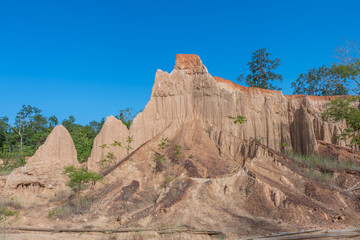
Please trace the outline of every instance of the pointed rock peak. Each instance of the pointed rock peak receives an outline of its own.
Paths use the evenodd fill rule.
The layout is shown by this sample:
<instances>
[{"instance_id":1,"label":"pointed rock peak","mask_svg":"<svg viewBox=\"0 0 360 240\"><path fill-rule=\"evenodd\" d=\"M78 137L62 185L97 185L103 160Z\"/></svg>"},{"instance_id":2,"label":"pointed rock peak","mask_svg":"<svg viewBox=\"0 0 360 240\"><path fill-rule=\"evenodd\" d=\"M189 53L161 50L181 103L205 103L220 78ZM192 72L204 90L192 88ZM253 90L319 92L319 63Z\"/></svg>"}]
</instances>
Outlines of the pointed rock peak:
<instances>
[{"instance_id":1,"label":"pointed rock peak","mask_svg":"<svg viewBox=\"0 0 360 240\"><path fill-rule=\"evenodd\" d=\"M52 135L59 135L66 136L66 135L70 136L70 135L67 129L62 125L57 125L59 126L54 127L49 136Z\"/></svg>"},{"instance_id":2,"label":"pointed rock peak","mask_svg":"<svg viewBox=\"0 0 360 240\"><path fill-rule=\"evenodd\" d=\"M176 54L175 70L184 70L187 74L202 73L206 73L208 72L206 68L203 64L199 56L194 54Z\"/></svg>"},{"instance_id":3,"label":"pointed rock peak","mask_svg":"<svg viewBox=\"0 0 360 240\"><path fill-rule=\"evenodd\" d=\"M49 164L58 163L65 166L70 165L78 165L76 150L71 136L67 129L61 125L57 125L51 132L47 138L45 142L36 152L33 157L29 159L29 162L45 162Z\"/></svg>"},{"instance_id":4,"label":"pointed rock peak","mask_svg":"<svg viewBox=\"0 0 360 240\"><path fill-rule=\"evenodd\" d=\"M114 121L115 119L115 121L119 119L116 118L112 115L111 115L107 117L106 121Z\"/></svg>"},{"instance_id":5,"label":"pointed rock peak","mask_svg":"<svg viewBox=\"0 0 360 240\"><path fill-rule=\"evenodd\" d=\"M109 128L114 127L118 128L118 127L122 128L126 128L127 130L127 128L123 122L112 115L109 115L111 116L107 117L104 123L105 128L109 127L111 127Z\"/></svg>"}]
</instances>

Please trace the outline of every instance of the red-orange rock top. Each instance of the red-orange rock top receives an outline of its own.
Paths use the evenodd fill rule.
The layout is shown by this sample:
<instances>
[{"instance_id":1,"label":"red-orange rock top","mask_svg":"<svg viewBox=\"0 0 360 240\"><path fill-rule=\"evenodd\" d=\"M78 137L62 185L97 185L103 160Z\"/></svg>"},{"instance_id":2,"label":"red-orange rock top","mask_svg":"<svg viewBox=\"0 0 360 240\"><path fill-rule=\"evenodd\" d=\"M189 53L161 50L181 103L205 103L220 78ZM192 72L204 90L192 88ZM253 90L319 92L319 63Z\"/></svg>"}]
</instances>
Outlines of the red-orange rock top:
<instances>
[{"instance_id":1,"label":"red-orange rock top","mask_svg":"<svg viewBox=\"0 0 360 240\"><path fill-rule=\"evenodd\" d=\"M189 74L198 73L206 73L207 71L206 67L202 64L202 61L201 61L199 56L194 54L177 54L176 56L175 69L178 70L185 70L185 72Z\"/></svg>"},{"instance_id":2,"label":"red-orange rock top","mask_svg":"<svg viewBox=\"0 0 360 240\"><path fill-rule=\"evenodd\" d=\"M252 92L269 93L280 93L280 92L275 90L265 89L253 87L248 87L242 86L233 82L229 80L224 79L219 77L213 77L217 82L221 82L224 83L233 88L236 89L247 92Z\"/></svg>"},{"instance_id":3,"label":"red-orange rock top","mask_svg":"<svg viewBox=\"0 0 360 240\"><path fill-rule=\"evenodd\" d=\"M310 97L308 98L312 100L323 101L330 101L340 97L352 97L349 95L345 95L329 96L317 96L305 95L301 94L299 95L284 95L286 99L297 99L301 98Z\"/></svg>"},{"instance_id":4,"label":"red-orange rock top","mask_svg":"<svg viewBox=\"0 0 360 240\"><path fill-rule=\"evenodd\" d=\"M248 87L242 86L231 81L218 77L213 77L217 82L221 82L226 84L231 87L242 91L251 92L270 93L279 93L279 91L252 87ZM328 96L317 96L305 95L301 94L299 95L284 95L285 98L289 100L292 99L298 99L307 97L312 100L319 101L330 101L340 97L353 97L349 95Z\"/></svg>"}]
</instances>

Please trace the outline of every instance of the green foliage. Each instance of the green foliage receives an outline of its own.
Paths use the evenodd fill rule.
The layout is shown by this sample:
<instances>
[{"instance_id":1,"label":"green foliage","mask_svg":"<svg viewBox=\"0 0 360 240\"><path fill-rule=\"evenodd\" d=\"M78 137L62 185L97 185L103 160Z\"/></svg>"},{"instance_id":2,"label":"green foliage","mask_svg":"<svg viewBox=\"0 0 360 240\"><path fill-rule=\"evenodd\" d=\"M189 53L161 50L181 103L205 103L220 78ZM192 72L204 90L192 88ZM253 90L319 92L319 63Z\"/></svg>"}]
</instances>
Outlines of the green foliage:
<instances>
[{"instance_id":1,"label":"green foliage","mask_svg":"<svg viewBox=\"0 0 360 240\"><path fill-rule=\"evenodd\" d=\"M48 118L42 115L40 109L27 105L23 105L20 109L15 118L14 125L10 124L8 117L0 117L0 158L5 159L5 164L0 169L0 173L10 172L15 168L25 164L24 160L26 156L32 156L40 145L42 145L53 128L53 124L57 121L56 117L52 116Z\"/></svg>"},{"instance_id":2,"label":"green foliage","mask_svg":"<svg viewBox=\"0 0 360 240\"><path fill-rule=\"evenodd\" d=\"M352 91L360 95L360 49L358 45L358 40L352 41L345 40L346 44L340 47L335 50L336 54L336 58L340 60L337 64L333 64L332 67L334 73L351 82L356 86Z\"/></svg>"},{"instance_id":3,"label":"green foliage","mask_svg":"<svg viewBox=\"0 0 360 240\"><path fill-rule=\"evenodd\" d=\"M156 161L159 161L161 163L165 161L166 161L166 159L165 154L163 154L159 155L156 159Z\"/></svg>"},{"instance_id":4,"label":"green foliage","mask_svg":"<svg viewBox=\"0 0 360 240\"><path fill-rule=\"evenodd\" d=\"M334 68L329 68L323 65L322 67L310 69L306 74L301 73L296 81L291 84L291 85L294 90L293 94L301 94L319 96L344 95L348 95L348 91L347 87L348 81L339 74L335 73Z\"/></svg>"},{"instance_id":5,"label":"green foliage","mask_svg":"<svg viewBox=\"0 0 360 240\"><path fill-rule=\"evenodd\" d=\"M321 157L317 155L312 155L304 156L300 154L293 153L293 154L289 156L297 162L293 163L297 166L296 163L305 165L306 167L305 169L301 168L305 175L311 178L313 178L325 183L335 183L335 180L331 172L334 170L360 170L360 166L355 165L353 162L346 163L332 158Z\"/></svg>"},{"instance_id":6,"label":"green foliage","mask_svg":"<svg viewBox=\"0 0 360 240\"><path fill-rule=\"evenodd\" d=\"M342 161L339 161L335 159L331 158L322 157L318 155L310 155L304 156L300 154L293 153L290 157L295 160L306 165L308 169L314 169L326 171L331 170L343 170L347 169L354 170L359 170L360 166L355 166L354 163L346 163Z\"/></svg>"},{"instance_id":7,"label":"green foliage","mask_svg":"<svg viewBox=\"0 0 360 240\"><path fill-rule=\"evenodd\" d=\"M159 144L158 143L158 148L159 150L163 150L167 147L168 147L170 142L167 137L166 138L162 138Z\"/></svg>"},{"instance_id":8,"label":"green foliage","mask_svg":"<svg viewBox=\"0 0 360 240\"><path fill-rule=\"evenodd\" d=\"M6 175L12 172L13 170L14 169L22 166L25 165L26 162L25 161L23 158L19 157L20 158L15 158L5 159L3 165L0 165L0 175Z\"/></svg>"},{"instance_id":9,"label":"green foliage","mask_svg":"<svg viewBox=\"0 0 360 240\"><path fill-rule=\"evenodd\" d=\"M51 219L54 218L65 219L70 217L74 215L75 214L81 214L88 210L90 206L90 202L87 198L83 197L79 197L79 201L75 199L69 199L67 200L59 206L52 210L49 210L48 213L47 218Z\"/></svg>"},{"instance_id":10,"label":"green foliage","mask_svg":"<svg viewBox=\"0 0 360 240\"><path fill-rule=\"evenodd\" d=\"M333 70L334 73L340 76L345 79L347 79L356 83L357 87L357 88L352 91L356 92L358 95L360 92L360 81L359 83L360 77L360 58L357 58L354 62L346 64L340 64L334 65L332 66Z\"/></svg>"},{"instance_id":11,"label":"green foliage","mask_svg":"<svg viewBox=\"0 0 360 240\"><path fill-rule=\"evenodd\" d=\"M100 128L100 124L102 127L103 123L104 122L100 122L92 121L92 126L90 125L86 125L84 126L80 124L76 124L75 121L76 121L75 117L71 115L68 119L65 119L62 123L62 124L69 132L72 137L75 146L77 151L78 159L80 163L87 161L91 153L93 142ZM97 125L97 127L94 126Z\"/></svg>"},{"instance_id":12,"label":"green foliage","mask_svg":"<svg viewBox=\"0 0 360 240\"><path fill-rule=\"evenodd\" d=\"M116 159L117 159L113 153L112 152L108 152L106 156L105 155L105 159L102 159L100 162L101 168L109 168L110 166L115 164L116 163Z\"/></svg>"},{"instance_id":13,"label":"green foliage","mask_svg":"<svg viewBox=\"0 0 360 240\"><path fill-rule=\"evenodd\" d=\"M239 116L233 117L234 123L235 125L237 123L242 124L246 122L247 121L245 117L241 115L237 115Z\"/></svg>"},{"instance_id":14,"label":"green foliage","mask_svg":"<svg viewBox=\"0 0 360 240\"><path fill-rule=\"evenodd\" d=\"M169 187L169 186L173 179L170 177L166 177L164 181L161 185L160 187L162 188L166 188Z\"/></svg>"},{"instance_id":15,"label":"green foliage","mask_svg":"<svg viewBox=\"0 0 360 240\"><path fill-rule=\"evenodd\" d=\"M347 126L344 130L340 136L342 140L349 139L352 145L356 145L360 146L360 111L357 107L359 99L359 97L348 97L346 98L339 98L335 99L327 104L327 109L323 112L322 117L326 120L331 120L335 122L345 120Z\"/></svg>"},{"instance_id":16,"label":"green foliage","mask_svg":"<svg viewBox=\"0 0 360 240\"><path fill-rule=\"evenodd\" d=\"M281 143L280 141L280 147L287 147L289 145L287 143L282 141Z\"/></svg>"},{"instance_id":17,"label":"green foliage","mask_svg":"<svg viewBox=\"0 0 360 240\"><path fill-rule=\"evenodd\" d=\"M101 160L100 163L101 168L104 169L108 168L116 163L116 156L112 153L114 152L108 152L104 159ZM104 144L98 147L105 148L116 147L120 147L121 149L122 145L121 142L119 142L115 140L114 142L110 144L110 147L105 144Z\"/></svg>"},{"instance_id":18,"label":"green foliage","mask_svg":"<svg viewBox=\"0 0 360 240\"><path fill-rule=\"evenodd\" d=\"M266 48L262 48L253 52L251 60L248 64L249 68L250 68L251 74L244 79L243 75L239 76L238 80L242 82L245 81L246 84L251 87L256 87L266 89L270 89L281 90L281 88L276 87L272 85L271 81L279 81L281 82L283 78L280 74L275 73L274 71L280 64L280 59L276 58L273 60L270 59L270 54L266 52Z\"/></svg>"},{"instance_id":19,"label":"green foliage","mask_svg":"<svg viewBox=\"0 0 360 240\"><path fill-rule=\"evenodd\" d=\"M92 182L94 183L101 179L102 179L103 176L99 174L93 172L89 172L87 169L81 168L76 168L73 166L69 166L64 168L63 174L67 175L69 177L69 181L67 184L75 193L79 193L83 190L84 190L87 185Z\"/></svg>"},{"instance_id":20,"label":"green foliage","mask_svg":"<svg viewBox=\"0 0 360 240\"><path fill-rule=\"evenodd\" d=\"M115 117L122 121L125 126L129 129L131 125L134 118L135 118L136 114L133 109L134 108L127 108L123 110L121 110L119 111L119 115L116 115Z\"/></svg>"},{"instance_id":21,"label":"green foliage","mask_svg":"<svg viewBox=\"0 0 360 240\"><path fill-rule=\"evenodd\" d=\"M115 141L111 144L109 144L113 147L122 147L122 146L121 142Z\"/></svg>"},{"instance_id":22,"label":"green foliage","mask_svg":"<svg viewBox=\"0 0 360 240\"><path fill-rule=\"evenodd\" d=\"M175 159L178 160L181 158L182 154L181 150L182 148L182 146L178 145L175 144L174 148L175 150L174 154L173 154Z\"/></svg>"},{"instance_id":23,"label":"green foliage","mask_svg":"<svg viewBox=\"0 0 360 240\"><path fill-rule=\"evenodd\" d=\"M126 140L126 141L128 144L125 148L127 151L127 155L129 155L129 151L134 148L131 147L131 143L135 141L132 136L128 136Z\"/></svg>"},{"instance_id":24,"label":"green foliage","mask_svg":"<svg viewBox=\"0 0 360 240\"><path fill-rule=\"evenodd\" d=\"M7 217L13 216L17 216L18 215L18 211L14 210L15 211L8 210L1 202L0 207L0 222L5 221Z\"/></svg>"}]
</instances>

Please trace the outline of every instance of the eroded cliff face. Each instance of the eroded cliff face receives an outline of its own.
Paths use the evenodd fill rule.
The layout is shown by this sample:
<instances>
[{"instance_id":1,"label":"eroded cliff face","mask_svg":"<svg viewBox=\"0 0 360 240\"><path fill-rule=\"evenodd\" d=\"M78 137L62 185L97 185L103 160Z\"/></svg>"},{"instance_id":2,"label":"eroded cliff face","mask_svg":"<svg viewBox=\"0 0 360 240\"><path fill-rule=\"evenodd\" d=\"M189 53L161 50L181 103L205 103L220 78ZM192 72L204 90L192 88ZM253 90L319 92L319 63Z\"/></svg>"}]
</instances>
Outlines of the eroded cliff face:
<instances>
[{"instance_id":1,"label":"eroded cliff face","mask_svg":"<svg viewBox=\"0 0 360 240\"><path fill-rule=\"evenodd\" d=\"M346 143L335 138L344 128L344 123L334 123L324 122L321 117L321 113L324 109L324 104L330 101L333 97L285 96L279 91L261 89L241 86L230 81L217 77L212 77L197 55L185 54L180 54L176 56L175 69L170 73L158 70L155 77L151 98L144 110L134 120L129 132L120 129L125 127L109 127L106 123L104 129L113 129L105 131L112 133L107 137L103 132L98 135L101 141L95 140L93 151L88 165L90 169L99 170L95 167L104 156L104 150L98 149L101 144L109 143L117 139L123 139L128 136L132 136L135 140L132 144L134 150L166 129L170 138L182 124L196 120L201 122L205 131L216 144L221 154L229 154L235 158L243 156L242 151L251 137L277 151L288 152L293 150L305 154L318 153L317 140L321 140L342 145ZM234 117L243 115L247 121L243 124L234 124ZM124 152L117 154L118 158L124 157Z\"/></svg>"},{"instance_id":2,"label":"eroded cliff face","mask_svg":"<svg viewBox=\"0 0 360 240\"><path fill-rule=\"evenodd\" d=\"M243 145L252 137L271 148L278 151L289 151L294 150L305 154L316 153L317 149L316 139L339 144L345 144L334 138L344 127L343 123L332 123L324 122L321 118L321 113L324 109L324 104L332 99L324 97L292 96L285 96L279 91L267 90L256 88L243 87L232 82L210 75L197 55L177 55L175 69L170 73L157 70L151 98L144 111L135 118L129 133L135 137L135 148L151 139L166 128L176 130L181 124L194 120L200 120L205 127L204 131L208 133L213 140L218 146L220 151L228 153L234 156L240 153ZM233 116L243 115L248 120L242 125L234 124Z\"/></svg>"}]
</instances>

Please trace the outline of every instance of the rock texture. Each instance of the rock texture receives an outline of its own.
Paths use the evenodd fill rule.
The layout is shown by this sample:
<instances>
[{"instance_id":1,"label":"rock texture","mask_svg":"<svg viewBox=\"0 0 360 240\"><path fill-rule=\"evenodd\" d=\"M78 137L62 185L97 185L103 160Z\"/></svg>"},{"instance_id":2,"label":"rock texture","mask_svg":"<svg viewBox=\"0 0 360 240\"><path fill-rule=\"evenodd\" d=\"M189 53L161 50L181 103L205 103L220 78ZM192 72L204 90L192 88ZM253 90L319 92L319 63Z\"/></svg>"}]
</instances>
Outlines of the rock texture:
<instances>
[{"instance_id":1,"label":"rock texture","mask_svg":"<svg viewBox=\"0 0 360 240\"><path fill-rule=\"evenodd\" d=\"M257 139L269 147L278 151L282 150L280 144L286 143L285 151L295 150L306 154L318 152L316 140L331 142L335 141L339 144L344 144L333 138L344 127L344 123L328 123L323 121L320 114L324 107L323 105L332 98L313 98L305 96L292 97L283 95L278 91L244 87L227 80L216 77L210 75L198 56L194 55L177 55L176 59L175 68L171 73L164 72L160 70L157 71L151 99L143 111L135 119L130 129L137 147L154 137L166 128L171 128L174 132L182 124L196 119L201 121L211 138L218 146L221 152L225 152L235 156L240 153L241 149L250 137ZM243 125L233 124L233 116L243 115L247 120Z\"/></svg>"},{"instance_id":2,"label":"rock texture","mask_svg":"<svg viewBox=\"0 0 360 240\"><path fill-rule=\"evenodd\" d=\"M124 126L111 117L112 126L106 125L96 141L88 164L89 168L98 171L99 162L109 150L105 149L101 150L98 146L110 143L117 139L124 139L124 136L130 135L134 137L133 147L135 149L156 136L165 129L174 134L182 124L196 120L204 126L204 130L218 147L222 154L229 154L234 157L244 155L240 152L246 145L250 138L254 138L269 147L277 151L288 152L293 150L305 154L318 153L317 140L344 145L345 143L335 138L345 127L344 123L331 123L321 120L321 113L324 109L324 104L330 101L333 97L285 96L279 91L261 89L241 86L230 81L217 77L212 77L197 55L188 54L178 54L176 58L175 67L173 71L169 73L158 70L155 77L151 98L144 110L134 120L128 133ZM240 115L244 116L247 121L243 124L234 124L233 118ZM117 159L124 157L123 151L116 154Z\"/></svg>"},{"instance_id":3,"label":"rock texture","mask_svg":"<svg viewBox=\"0 0 360 240\"><path fill-rule=\"evenodd\" d=\"M88 169L94 171L99 172L105 168L110 164L112 165L124 158L127 154L127 150L125 148L127 145L126 140L129 135L129 132L126 126L119 120L112 116L109 116L106 120L100 132L96 137L93 144L93 148L90 157L88 161ZM123 146L114 145L115 141L119 142ZM112 160L109 155L109 153L113 154ZM102 160L110 161L108 162L102 162Z\"/></svg>"},{"instance_id":4,"label":"rock texture","mask_svg":"<svg viewBox=\"0 0 360 240\"><path fill-rule=\"evenodd\" d=\"M77 153L72 138L66 128L61 125L54 128L48 137L45 142L27 162L25 166L15 169L8 177L6 185L6 189L27 190L35 192L40 192L49 189L54 189L58 190L65 187L65 183L67 180L63 174L64 167L72 165L78 168L79 164L77 158Z\"/></svg>"}]
</instances>

